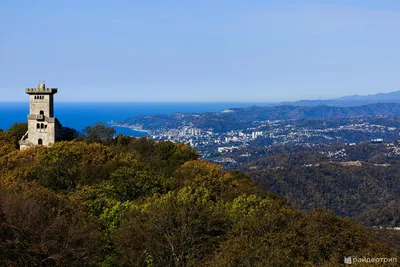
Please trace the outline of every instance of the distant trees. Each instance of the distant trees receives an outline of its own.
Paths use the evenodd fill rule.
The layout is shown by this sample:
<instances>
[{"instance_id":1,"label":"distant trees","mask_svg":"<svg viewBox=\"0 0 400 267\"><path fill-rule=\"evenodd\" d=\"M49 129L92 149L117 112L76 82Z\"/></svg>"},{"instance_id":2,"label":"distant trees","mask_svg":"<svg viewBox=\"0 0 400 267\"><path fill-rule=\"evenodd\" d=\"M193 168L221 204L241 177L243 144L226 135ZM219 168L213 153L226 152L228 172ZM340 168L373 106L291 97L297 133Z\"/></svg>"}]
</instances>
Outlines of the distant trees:
<instances>
[{"instance_id":1,"label":"distant trees","mask_svg":"<svg viewBox=\"0 0 400 267\"><path fill-rule=\"evenodd\" d=\"M76 140L81 138L81 134L78 130L68 127L62 127L61 132L61 141L69 141Z\"/></svg>"},{"instance_id":2,"label":"distant trees","mask_svg":"<svg viewBox=\"0 0 400 267\"><path fill-rule=\"evenodd\" d=\"M366 226L373 227L373 226L396 227L400 227L400 201L392 201L387 205L380 209L369 210L356 217L356 221Z\"/></svg>"},{"instance_id":3,"label":"distant trees","mask_svg":"<svg viewBox=\"0 0 400 267\"><path fill-rule=\"evenodd\" d=\"M105 123L99 122L94 125L85 127L82 132L84 140L91 143L98 142L98 143L109 144L111 143L114 137L115 133L115 128L111 127L108 127Z\"/></svg>"}]
</instances>

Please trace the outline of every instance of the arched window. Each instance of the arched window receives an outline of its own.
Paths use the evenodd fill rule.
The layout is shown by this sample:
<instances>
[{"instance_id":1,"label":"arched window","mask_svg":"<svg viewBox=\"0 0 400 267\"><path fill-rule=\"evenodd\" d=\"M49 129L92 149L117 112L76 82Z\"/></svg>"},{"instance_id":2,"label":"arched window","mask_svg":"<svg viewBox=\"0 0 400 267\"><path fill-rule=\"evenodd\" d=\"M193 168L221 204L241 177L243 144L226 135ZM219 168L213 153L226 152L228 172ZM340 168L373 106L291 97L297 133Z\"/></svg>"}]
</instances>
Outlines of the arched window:
<instances>
[{"instance_id":1,"label":"arched window","mask_svg":"<svg viewBox=\"0 0 400 267\"><path fill-rule=\"evenodd\" d=\"M35 99L38 97L34 96L34 100Z\"/></svg>"},{"instance_id":2,"label":"arched window","mask_svg":"<svg viewBox=\"0 0 400 267\"><path fill-rule=\"evenodd\" d=\"M45 128L44 127L44 124L42 122L41 124L41 129Z\"/></svg>"},{"instance_id":3,"label":"arched window","mask_svg":"<svg viewBox=\"0 0 400 267\"><path fill-rule=\"evenodd\" d=\"M47 129L47 125L45 125L45 129Z\"/></svg>"},{"instance_id":4,"label":"arched window","mask_svg":"<svg viewBox=\"0 0 400 267\"><path fill-rule=\"evenodd\" d=\"M38 122L37 124L37 129L41 128L40 127L40 124Z\"/></svg>"},{"instance_id":5,"label":"arched window","mask_svg":"<svg viewBox=\"0 0 400 267\"><path fill-rule=\"evenodd\" d=\"M44 111L42 110L41 109L39 114L41 115L44 115Z\"/></svg>"},{"instance_id":6,"label":"arched window","mask_svg":"<svg viewBox=\"0 0 400 267\"><path fill-rule=\"evenodd\" d=\"M38 139L38 145L43 145L43 140L42 139Z\"/></svg>"}]
</instances>

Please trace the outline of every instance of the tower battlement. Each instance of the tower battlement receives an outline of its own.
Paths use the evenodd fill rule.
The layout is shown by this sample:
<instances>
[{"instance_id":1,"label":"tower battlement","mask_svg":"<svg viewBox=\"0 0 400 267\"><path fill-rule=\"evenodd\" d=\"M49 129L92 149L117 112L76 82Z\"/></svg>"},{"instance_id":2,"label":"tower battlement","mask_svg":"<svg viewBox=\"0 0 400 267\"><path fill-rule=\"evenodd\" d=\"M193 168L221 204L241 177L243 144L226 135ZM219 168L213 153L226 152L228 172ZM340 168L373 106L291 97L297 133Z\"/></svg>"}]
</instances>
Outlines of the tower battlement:
<instances>
[{"instance_id":1,"label":"tower battlement","mask_svg":"<svg viewBox=\"0 0 400 267\"><path fill-rule=\"evenodd\" d=\"M58 88L46 88L44 83L39 83L38 87L36 88L26 88L25 91L26 93L31 95L32 94L56 94L58 90Z\"/></svg>"}]
</instances>

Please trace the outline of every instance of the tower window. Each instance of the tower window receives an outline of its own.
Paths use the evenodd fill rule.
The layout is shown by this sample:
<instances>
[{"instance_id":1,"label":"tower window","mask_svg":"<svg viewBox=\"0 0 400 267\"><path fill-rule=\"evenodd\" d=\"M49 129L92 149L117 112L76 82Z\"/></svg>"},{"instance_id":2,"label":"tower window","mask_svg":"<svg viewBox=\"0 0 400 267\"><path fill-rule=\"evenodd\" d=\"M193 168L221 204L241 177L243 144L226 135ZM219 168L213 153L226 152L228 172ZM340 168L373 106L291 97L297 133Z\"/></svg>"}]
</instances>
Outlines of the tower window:
<instances>
[{"instance_id":1,"label":"tower window","mask_svg":"<svg viewBox=\"0 0 400 267\"><path fill-rule=\"evenodd\" d=\"M45 128L44 127L44 124L42 122L41 124L41 129Z\"/></svg>"},{"instance_id":2,"label":"tower window","mask_svg":"<svg viewBox=\"0 0 400 267\"><path fill-rule=\"evenodd\" d=\"M38 145L43 145L43 140L42 139L38 139Z\"/></svg>"},{"instance_id":3,"label":"tower window","mask_svg":"<svg viewBox=\"0 0 400 267\"><path fill-rule=\"evenodd\" d=\"M45 129L47 129L47 125L45 125Z\"/></svg>"},{"instance_id":4,"label":"tower window","mask_svg":"<svg viewBox=\"0 0 400 267\"><path fill-rule=\"evenodd\" d=\"M42 110L41 109L39 114L41 115L44 115L44 111Z\"/></svg>"},{"instance_id":5,"label":"tower window","mask_svg":"<svg viewBox=\"0 0 400 267\"><path fill-rule=\"evenodd\" d=\"M41 128L40 127L40 124L38 122L37 124L37 129Z\"/></svg>"}]
</instances>

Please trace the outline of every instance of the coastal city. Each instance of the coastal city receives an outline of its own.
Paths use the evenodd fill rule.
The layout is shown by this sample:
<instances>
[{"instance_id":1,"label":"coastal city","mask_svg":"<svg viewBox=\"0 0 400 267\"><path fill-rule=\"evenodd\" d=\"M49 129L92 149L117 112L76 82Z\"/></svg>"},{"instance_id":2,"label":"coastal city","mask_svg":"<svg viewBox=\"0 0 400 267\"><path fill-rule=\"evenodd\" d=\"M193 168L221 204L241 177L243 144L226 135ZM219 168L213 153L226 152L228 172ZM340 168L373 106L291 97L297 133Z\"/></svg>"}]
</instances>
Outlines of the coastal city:
<instances>
[{"instance_id":1,"label":"coastal city","mask_svg":"<svg viewBox=\"0 0 400 267\"><path fill-rule=\"evenodd\" d=\"M132 125L126 124L111 123L112 126L125 127L137 130L147 131L148 137L154 140L168 140L174 142L187 143L198 151L203 158L220 162L231 162L235 160L226 156L233 152L243 157L250 157L249 151L253 148L268 147L280 145L299 145L312 147L327 144L343 144L354 145L360 142L382 143L386 140L391 140L399 138L399 130L395 123L391 118L382 116L376 117L355 117L338 120L276 120L252 121L246 128L227 131L225 132L218 132L211 128L198 128L196 123L184 119L179 127L162 127L158 129L144 130L141 124Z\"/></svg>"}]
</instances>

